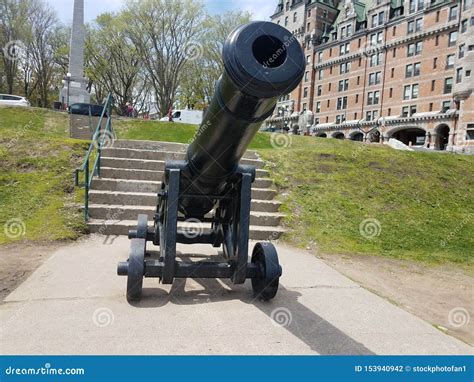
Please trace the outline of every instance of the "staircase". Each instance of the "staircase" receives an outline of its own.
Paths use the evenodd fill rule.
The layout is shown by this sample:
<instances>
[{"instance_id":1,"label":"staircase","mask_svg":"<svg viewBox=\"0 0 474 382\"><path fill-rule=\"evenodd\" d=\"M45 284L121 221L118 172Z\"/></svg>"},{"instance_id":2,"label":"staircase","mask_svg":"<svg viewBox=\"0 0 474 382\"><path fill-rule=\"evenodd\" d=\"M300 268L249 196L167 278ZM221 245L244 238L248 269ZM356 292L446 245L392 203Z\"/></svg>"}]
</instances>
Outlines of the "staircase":
<instances>
[{"instance_id":1,"label":"staircase","mask_svg":"<svg viewBox=\"0 0 474 382\"><path fill-rule=\"evenodd\" d=\"M129 230L136 228L138 214L147 214L149 218L149 224L152 225L157 202L157 193L160 188L163 174L165 160L172 159L184 159L187 145L178 143L146 141L115 140L112 147L103 149L100 164L100 178L93 177L89 194L89 216L88 225L91 232L107 235L127 235ZM278 212L280 205L278 201L273 200L277 192L271 188L273 183L264 167L264 163L255 152L248 151L240 163L254 165L257 169L255 181L252 186L252 197L250 227L250 239L257 240L274 240L280 237L284 230L279 224L284 215ZM205 230L210 228L210 223L181 222L177 225L190 229Z\"/></svg>"}]
</instances>

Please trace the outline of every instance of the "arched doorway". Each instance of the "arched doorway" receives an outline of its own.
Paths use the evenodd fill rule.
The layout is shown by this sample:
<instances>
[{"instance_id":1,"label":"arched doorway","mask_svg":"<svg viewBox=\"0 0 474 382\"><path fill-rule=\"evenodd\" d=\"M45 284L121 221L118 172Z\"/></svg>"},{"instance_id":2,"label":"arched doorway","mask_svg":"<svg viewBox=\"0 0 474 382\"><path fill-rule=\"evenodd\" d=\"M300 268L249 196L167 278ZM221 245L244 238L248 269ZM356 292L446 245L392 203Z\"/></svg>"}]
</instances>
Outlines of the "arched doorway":
<instances>
[{"instance_id":1,"label":"arched doorway","mask_svg":"<svg viewBox=\"0 0 474 382\"><path fill-rule=\"evenodd\" d=\"M299 126L296 124L295 123L292 127L292 133L295 135L299 135Z\"/></svg>"},{"instance_id":2,"label":"arched doorway","mask_svg":"<svg viewBox=\"0 0 474 382\"><path fill-rule=\"evenodd\" d=\"M343 133L341 132L337 132L333 134L332 137L332 138L339 139L343 140L345 137Z\"/></svg>"},{"instance_id":3,"label":"arched doorway","mask_svg":"<svg viewBox=\"0 0 474 382\"><path fill-rule=\"evenodd\" d=\"M372 130L368 135L368 141L371 143L379 143L380 141L380 132L377 130Z\"/></svg>"},{"instance_id":4,"label":"arched doorway","mask_svg":"<svg viewBox=\"0 0 474 382\"><path fill-rule=\"evenodd\" d=\"M325 133L318 133L320 134L316 135L316 137L325 138L327 138L327 134Z\"/></svg>"},{"instance_id":5,"label":"arched doorway","mask_svg":"<svg viewBox=\"0 0 474 382\"><path fill-rule=\"evenodd\" d=\"M423 146L425 142L425 137L426 133L423 129L414 127L415 128L408 128L397 131L390 136L394 138L409 146Z\"/></svg>"},{"instance_id":6,"label":"arched doorway","mask_svg":"<svg viewBox=\"0 0 474 382\"><path fill-rule=\"evenodd\" d=\"M363 133L359 132L355 132L350 135L350 140L362 142L364 137Z\"/></svg>"},{"instance_id":7,"label":"arched doorway","mask_svg":"<svg viewBox=\"0 0 474 382\"><path fill-rule=\"evenodd\" d=\"M435 148L437 150L445 150L449 143L449 136L450 128L446 125L441 125L435 129L436 133Z\"/></svg>"}]
</instances>

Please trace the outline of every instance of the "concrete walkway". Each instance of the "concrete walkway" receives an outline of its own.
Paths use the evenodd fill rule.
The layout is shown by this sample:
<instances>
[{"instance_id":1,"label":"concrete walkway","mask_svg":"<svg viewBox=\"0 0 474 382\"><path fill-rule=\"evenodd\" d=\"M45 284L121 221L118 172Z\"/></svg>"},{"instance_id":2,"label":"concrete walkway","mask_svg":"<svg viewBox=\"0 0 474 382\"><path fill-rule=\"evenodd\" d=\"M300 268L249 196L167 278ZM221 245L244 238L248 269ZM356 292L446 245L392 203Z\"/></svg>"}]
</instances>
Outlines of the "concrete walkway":
<instances>
[{"instance_id":1,"label":"concrete walkway","mask_svg":"<svg viewBox=\"0 0 474 382\"><path fill-rule=\"evenodd\" d=\"M112 242L103 236L94 236L58 250L30 277L11 294L0 307L0 351L5 354L356 354L473 354L473 348L439 331L433 327L354 283L308 253L279 245L279 250L283 271L279 293L273 301L268 303L253 300L250 283L237 287L230 286L226 280L178 280L172 287L160 285L157 279L146 279L144 283L144 300L133 306L126 303L125 295L126 278L116 276L116 263L128 257L129 240L120 236ZM183 258L189 253L217 255L217 251L209 246L178 246Z\"/></svg>"}]
</instances>

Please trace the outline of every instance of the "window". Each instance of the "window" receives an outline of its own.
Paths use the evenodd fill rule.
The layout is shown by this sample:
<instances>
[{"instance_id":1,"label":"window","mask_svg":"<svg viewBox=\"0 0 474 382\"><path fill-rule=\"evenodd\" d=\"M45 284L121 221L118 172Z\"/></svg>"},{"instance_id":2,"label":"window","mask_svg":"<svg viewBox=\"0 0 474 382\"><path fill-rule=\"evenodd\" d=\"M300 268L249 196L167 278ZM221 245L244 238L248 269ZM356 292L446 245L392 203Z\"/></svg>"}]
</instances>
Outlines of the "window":
<instances>
[{"instance_id":1,"label":"window","mask_svg":"<svg viewBox=\"0 0 474 382\"><path fill-rule=\"evenodd\" d=\"M446 69L449 69L454 67L455 54L451 54L447 56L446 65Z\"/></svg>"},{"instance_id":2,"label":"window","mask_svg":"<svg viewBox=\"0 0 474 382\"><path fill-rule=\"evenodd\" d=\"M463 45L459 45L458 56L459 59L463 58L465 53L465 44L461 44Z\"/></svg>"},{"instance_id":3,"label":"window","mask_svg":"<svg viewBox=\"0 0 474 382\"><path fill-rule=\"evenodd\" d=\"M339 97L337 100L337 110L342 110L347 108L347 96L343 97Z\"/></svg>"},{"instance_id":4,"label":"window","mask_svg":"<svg viewBox=\"0 0 474 382\"><path fill-rule=\"evenodd\" d=\"M395 70L395 68L391 68L391 78L394 78Z\"/></svg>"},{"instance_id":5,"label":"window","mask_svg":"<svg viewBox=\"0 0 474 382\"><path fill-rule=\"evenodd\" d=\"M439 60L435 57L433 60L433 69L436 69L437 67L437 60Z\"/></svg>"},{"instance_id":6,"label":"window","mask_svg":"<svg viewBox=\"0 0 474 382\"><path fill-rule=\"evenodd\" d=\"M328 87L328 91L331 91L331 85L333 84L329 83Z\"/></svg>"},{"instance_id":7,"label":"window","mask_svg":"<svg viewBox=\"0 0 474 382\"><path fill-rule=\"evenodd\" d=\"M433 111L433 103L429 103L429 110L430 112Z\"/></svg>"},{"instance_id":8,"label":"window","mask_svg":"<svg viewBox=\"0 0 474 382\"><path fill-rule=\"evenodd\" d=\"M415 21L409 21L407 24L407 34L410 34L415 32Z\"/></svg>"},{"instance_id":9,"label":"window","mask_svg":"<svg viewBox=\"0 0 474 382\"><path fill-rule=\"evenodd\" d=\"M322 52L318 52L318 63L321 63L323 58L323 52L321 51Z\"/></svg>"},{"instance_id":10,"label":"window","mask_svg":"<svg viewBox=\"0 0 474 382\"><path fill-rule=\"evenodd\" d=\"M359 94L356 94L355 101L355 103L358 103L359 101Z\"/></svg>"},{"instance_id":11,"label":"window","mask_svg":"<svg viewBox=\"0 0 474 382\"><path fill-rule=\"evenodd\" d=\"M349 86L349 80L347 79L343 80L340 80L338 84L338 90L339 92L348 90Z\"/></svg>"},{"instance_id":12,"label":"window","mask_svg":"<svg viewBox=\"0 0 474 382\"><path fill-rule=\"evenodd\" d=\"M340 46L340 55L343 55L349 53L350 49L350 43L346 43L341 45Z\"/></svg>"},{"instance_id":13,"label":"window","mask_svg":"<svg viewBox=\"0 0 474 382\"><path fill-rule=\"evenodd\" d=\"M390 88L389 91L389 98L392 98L393 96L393 88Z\"/></svg>"},{"instance_id":14,"label":"window","mask_svg":"<svg viewBox=\"0 0 474 382\"><path fill-rule=\"evenodd\" d=\"M391 108L388 108L388 116L391 116Z\"/></svg>"},{"instance_id":15,"label":"window","mask_svg":"<svg viewBox=\"0 0 474 382\"><path fill-rule=\"evenodd\" d=\"M350 25L347 25L347 35L348 37L352 35L352 25L348 24Z\"/></svg>"},{"instance_id":16,"label":"window","mask_svg":"<svg viewBox=\"0 0 474 382\"><path fill-rule=\"evenodd\" d=\"M444 84L444 94L447 94L452 92L453 82L453 78L451 77L447 78L446 77Z\"/></svg>"},{"instance_id":17,"label":"window","mask_svg":"<svg viewBox=\"0 0 474 382\"><path fill-rule=\"evenodd\" d=\"M286 2L286 6L285 7L287 12L289 10L290 4L289 2Z\"/></svg>"},{"instance_id":18,"label":"window","mask_svg":"<svg viewBox=\"0 0 474 382\"><path fill-rule=\"evenodd\" d=\"M306 58L306 64L307 66L310 62L310 55L307 55Z\"/></svg>"},{"instance_id":19,"label":"window","mask_svg":"<svg viewBox=\"0 0 474 382\"><path fill-rule=\"evenodd\" d=\"M321 80L323 79L323 69L319 69L318 75L318 79Z\"/></svg>"},{"instance_id":20,"label":"window","mask_svg":"<svg viewBox=\"0 0 474 382\"><path fill-rule=\"evenodd\" d=\"M336 123L339 124L344 123L345 121L345 114L339 114L341 115L336 115Z\"/></svg>"},{"instance_id":21,"label":"window","mask_svg":"<svg viewBox=\"0 0 474 382\"><path fill-rule=\"evenodd\" d=\"M370 60L370 65L371 67L380 65L382 60L382 53L379 53L371 55Z\"/></svg>"},{"instance_id":22,"label":"window","mask_svg":"<svg viewBox=\"0 0 474 382\"><path fill-rule=\"evenodd\" d=\"M471 70L466 70L465 75L466 77L470 77L471 75Z\"/></svg>"},{"instance_id":23,"label":"window","mask_svg":"<svg viewBox=\"0 0 474 382\"><path fill-rule=\"evenodd\" d=\"M345 36L346 27L341 27L340 38L344 38Z\"/></svg>"},{"instance_id":24,"label":"window","mask_svg":"<svg viewBox=\"0 0 474 382\"><path fill-rule=\"evenodd\" d=\"M416 113L417 107L416 109L416 105L412 105L414 106L406 106L402 108L402 117L406 118L407 117L412 115Z\"/></svg>"},{"instance_id":25,"label":"window","mask_svg":"<svg viewBox=\"0 0 474 382\"><path fill-rule=\"evenodd\" d=\"M310 8L307 12L307 17L309 18L311 15L311 10Z\"/></svg>"},{"instance_id":26,"label":"window","mask_svg":"<svg viewBox=\"0 0 474 382\"><path fill-rule=\"evenodd\" d=\"M436 90L435 89L436 80L432 80L431 83L431 90L432 92Z\"/></svg>"},{"instance_id":27,"label":"window","mask_svg":"<svg viewBox=\"0 0 474 382\"><path fill-rule=\"evenodd\" d=\"M439 44L439 36L438 34L435 38L435 46L438 46Z\"/></svg>"},{"instance_id":28,"label":"window","mask_svg":"<svg viewBox=\"0 0 474 382\"><path fill-rule=\"evenodd\" d=\"M346 63L341 63L340 66L340 74L344 74L349 72L350 68L350 62L344 62Z\"/></svg>"},{"instance_id":29,"label":"window","mask_svg":"<svg viewBox=\"0 0 474 382\"><path fill-rule=\"evenodd\" d=\"M422 30L423 26L423 19L421 18L419 18L415 20L415 31L418 32Z\"/></svg>"},{"instance_id":30,"label":"window","mask_svg":"<svg viewBox=\"0 0 474 382\"><path fill-rule=\"evenodd\" d=\"M375 14L373 15L372 16L371 23L371 27L376 27L377 25L378 16Z\"/></svg>"},{"instance_id":31,"label":"window","mask_svg":"<svg viewBox=\"0 0 474 382\"><path fill-rule=\"evenodd\" d=\"M309 71L306 71L304 76L304 80L306 83L309 79Z\"/></svg>"},{"instance_id":32,"label":"window","mask_svg":"<svg viewBox=\"0 0 474 382\"><path fill-rule=\"evenodd\" d=\"M307 104L305 103L303 103L302 107L304 113L307 109Z\"/></svg>"},{"instance_id":33,"label":"window","mask_svg":"<svg viewBox=\"0 0 474 382\"><path fill-rule=\"evenodd\" d=\"M331 107L330 106L330 101L328 98L327 103L327 108Z\"/></svg>"},{"instance_id":34,"label":"window","mask_svg":"<svg viewBox=\"0 0 474 382\"><path fill-rule=\"evenodd\" d=\"M378 16L378 25L383 25L385 16L384 12L383 11L379 13Z\"/></svg>"},{"instance_id":35,"label":"window","mask_svg":"<svg viewBox=\"0 0 474 382\"><path fill-rule=\"evenodd\" d=\"M420 54L422 49L422 43L421 41L417 41L419 42L409 44L407 47L407 56L409 57Z\"/></svg>"},{"instance_id":36,"label":"window","mask_svg":"<svg viewBox=\"0 0 474 382\"><path fill-rule=\"evenodd\" d=\"M357 85L360 85L360 76L357 76Z\"/></svg>"},{"instance_id":37,"label":"window","mask_svg":"<svg viewBox=\"0 0 474 382\"><path fill-rule=\"evenodd\" d=\"M396 48L393 48L392 53L393 58L397 57L396 56Z\"/></svg>"},{"instance_id":38,"label":"window","mask_svg":"<svg viewBox=\"0 0 474 382\"><path fill-rule=\"evenodd\" d=\"M316 104L316 113L319 113L321 109L321 102L318 101Z\"/></svg>"},{"instance_id":39,"label":"window","mask_svg":"<svg viewBox=\"0 0 474 382\"><path fill-rule=\"evenodd\" d=\"M293 17L293 21L294 23L297 22L297 12L294 12Z\"/></svg>"},{"instance_id":40,"label":"window","mask_svg":"<svg viewBox=\"0 0 474 382\"><path fill-rule=\"evenodd\" d=\"M449 21L455 20L457 18L458 14L458 7L457 5L450 7L449 16Z\"/></svg>"},{"instance_id":41,"label":"window","mask_svg":"<svg viewBox=\"0 0 474 382\"><path fill-rule=\"evenodd\" d=\"M307 23L307 28L306 29L308 33L310 30L310 22Z\"/></svg>"},{"instance_id":42,"label":"window","mask_svg":"<svg viewBox=\"0 0 474 382\"><path fill-rule=\"evenodd\" d=\"M406 72L405 74L406 78L415 77L415 76L419 76L421 63L416 63L412 64L406 65Z\"/></svg>"},{"instance_id":43,"label":"window","mask_svg":"<svg viewBox=\"0 0 474 382\"><path fill-rule=\"evenodd\" d=\"M369 85L373 85L380 84L381 80L381 72L378 72L374 73L370 73L369 76Z\"/></svg>"},{"instance_id":44,"label":"window","mask_svg":"<svg viewBox=\"0 0 474 382\"><path fill-rule=\"evenodd\" d=\"M331 64L330 69L330 73L332 76L333 72L333 67Z\"/></svg>"},{"instance_id":45,"label":"window","mask_svg":"<svg viewBox=\"0 0 474 382\"><path fill-rule=\"evenodd\" d=\"M396 34L396 26L393 26L392 31L392 36L395 36Z\"/></svg>"},{"instance_id":46,"label":"window","mask_svg":"<svg viewBox=\"0 0 474 382\"><path fill-rule=\"evenodd\" d=\"M462 74L463 68L457 68L456 71L456 83L460 83L462 80Z\"/></svg>"},{"instance_id":47,"label":"window","mask_svg":"<svg viewBox=\"0 0 474 382\"><path fill-rule=\"evenodd\" d=\"M448 46L450 46L450 47L455 45L457 40L457 31L454 31L449 34L449 41Z\"/></svg>"},{"instance_id":48,"label":"window","mask_svg":"<svg viewBox=\"0 0 474 382\"><path fill-rule=\"evenodd\" d=\"M441 112L444 113L445 113L450 109L451 105L451 101L443 101L442 103L442 107Z\"/></svg>"},{"instance_id":49,"label":"window","mask_svg":"<svg viewBox=\"0 0 474 382\"><path fill-rule=\"evenodd\" d=\"M378 117L378 111L367 111L366 114L366 120L369 121L376 120Z\"/></svg>"},{"instance_id":50,"label":"window","mask_svg":"<svg viewBox=\"0 0 474 382\"><path fill-rule=\"evenodd\" d=\"M308 97L308 87L305 87L303 91L303 98L304 98Z\"/></svg>"},{"instance_id":51,"label":"window","mask_svg":"<svg viewBox=\"0 0 474 382\"><path fill-rule=\"evenodd\" d=\"M466 136L466 140L474 140L474 124L467 124Z\"/></svg>"},{"instance_id":52,"label":"window","mask_svg":"<svg viewBox=\"0 0 474 382\"><path fill-rule=\"evenodd\" d=\"M289 16L285 17L285 20L284 25L287 26L288 26L288 17Z\"/></svg>"},{"instance_id":53,"label":"window","mask_svg":"<svg viewBox=\"0 0 474 382\"><path fill-rule=\"evenodd\" d=\"M380 92L378 91L374 91L376 92L368 92L367 103L369 105L375 105L379 103L380 96Z\"/></svg>"},{"instance_id":54,"label":"window","mask_svg":"<svg viewBox=\"0 0 474 382\"><path fill-rule=\"evenodd\" d=\"M468 20L466 19L461 22L461 33L465 33L467 30L468 24Z\"/></svg>"},{"instance_id":55,"label":"window","mask_svg":"<svg viewBox=\"0 0 474 382\"><path fill-rule=\"evenodd\" d=\"M411 85L406 85L404 88L403 100L415 99L418 98L419 92L419 84L415 84Z\"/></svg>"},{"instance_id":56,"label":"window","mask_svg":"<svg viewBox=\"0 0 474 382\"><path fill-rule=\"evenodd\" d=\"M317 90L317 96L321 96L322 94L322 85L318 85Z\"/></svg>"},{"instance_id":57,"label":"window","mask_svg":"<svg viewBox=\"0 0 474 382\"><path fill-rule=\"evenodd\" d=\"M325 18L325 20L328 16L328 12L329 11L325 10L323 12L323 18Z\"/></svg>"}]
</instances>

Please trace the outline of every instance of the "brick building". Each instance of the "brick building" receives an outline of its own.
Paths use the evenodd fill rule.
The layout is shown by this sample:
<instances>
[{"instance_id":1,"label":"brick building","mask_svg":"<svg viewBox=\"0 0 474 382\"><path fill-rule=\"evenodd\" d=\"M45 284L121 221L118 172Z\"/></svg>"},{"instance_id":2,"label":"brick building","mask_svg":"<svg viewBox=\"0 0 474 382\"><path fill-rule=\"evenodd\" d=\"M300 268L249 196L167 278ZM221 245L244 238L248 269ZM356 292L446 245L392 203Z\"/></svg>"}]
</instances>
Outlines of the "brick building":
<instances>
[{"instance_id":1,"label":"brick building","mask_svg":"<svg viewBox=\"0 0 474 382\"><path fill-rule=\"evenodd\" d=\"M393 137L409 145L438 150L451 150L474 153L474 104L472 92L474 85L472 73L474 57L474 9L472 0L453 1L445 0L297 0L279 2L272 20L289 29L302 44L307 58L307 70L300 86L292 93L281 98L274 114L266 123L278 127L286 126L293 131L308 132L318 136L376 142L383 142Z\"/></svg>"}]
</instances>

